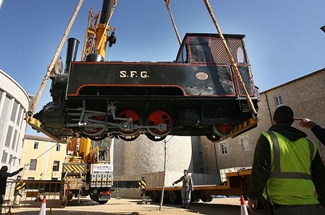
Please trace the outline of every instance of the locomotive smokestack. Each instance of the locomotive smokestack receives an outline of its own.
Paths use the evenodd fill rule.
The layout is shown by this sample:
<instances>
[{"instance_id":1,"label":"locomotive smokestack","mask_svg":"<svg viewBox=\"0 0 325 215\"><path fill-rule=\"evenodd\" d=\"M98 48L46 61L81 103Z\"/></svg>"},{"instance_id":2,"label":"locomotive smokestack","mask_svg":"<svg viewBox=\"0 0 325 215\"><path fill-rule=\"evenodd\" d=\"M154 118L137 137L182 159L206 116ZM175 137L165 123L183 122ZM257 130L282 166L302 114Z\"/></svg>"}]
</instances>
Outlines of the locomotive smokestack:
<instances>
[{"instance_id":1,"label":"locomotive smokestack","mask_svg":"<svg viewBox=\"0 0 325 215\"><path fill-rule=\"evenodd\" d=\"M72 62L76 60L77 53L79 42L79 40L75 38L69 38L68 40L67 53L65 66L65 70L64 73L69 73L71 61Z\"/></svg>"},{"instance_id":2,"label":"locomotive smokestack","mask_svg":"<svg viewBox=\"0 0 325 215\"><path fill-rule=\"evenodd\" d=\"M101 24L105 24L107 22L112 10L113 6L113 0L103 0L102 10L101 13L100 22Z\"/></svg>"}]
</instances>

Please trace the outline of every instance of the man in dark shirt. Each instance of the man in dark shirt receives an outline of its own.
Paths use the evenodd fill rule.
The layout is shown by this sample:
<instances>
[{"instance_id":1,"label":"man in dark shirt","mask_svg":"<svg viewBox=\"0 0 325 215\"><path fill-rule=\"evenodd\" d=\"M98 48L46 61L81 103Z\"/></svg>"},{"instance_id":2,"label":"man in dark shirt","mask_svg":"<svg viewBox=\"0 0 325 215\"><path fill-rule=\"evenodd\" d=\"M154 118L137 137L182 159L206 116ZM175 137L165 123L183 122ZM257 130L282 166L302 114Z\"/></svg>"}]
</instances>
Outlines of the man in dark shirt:
<instances>
[{"instance_id":1,"label":"man in dark shirt","mask_svg":"<svg viewBox=\"0 0 325 215\"><path fill-rule=\"evenodd\" d=\"M1 207L0 214L2 210L3 199L5 195L6 191L6 188L7 178L10 177L17 175L19 172L23 170L23 168L21 168L18 170L14 172L10 173L6 172L8 171L8 167L6 166L2 166L0 170L0 205Z\"/></svg>"},{"instance_id":2,"label":"man in dark shirt","mask_svg":"<svg viewBox=\"0 0 325 215\"><path fill-rule=\"evenodd\" d=\"M184 183L182 185L182 207L185 208L185 206L188 210L190 208L191 198L191 191L195 190L194 189L194 187L192 179L190 175L188 175L188 170L184 170L184 175L178 180L177 180L172 184L173 186L178 183L180 182Z\"/></svg>"}]
</instances>

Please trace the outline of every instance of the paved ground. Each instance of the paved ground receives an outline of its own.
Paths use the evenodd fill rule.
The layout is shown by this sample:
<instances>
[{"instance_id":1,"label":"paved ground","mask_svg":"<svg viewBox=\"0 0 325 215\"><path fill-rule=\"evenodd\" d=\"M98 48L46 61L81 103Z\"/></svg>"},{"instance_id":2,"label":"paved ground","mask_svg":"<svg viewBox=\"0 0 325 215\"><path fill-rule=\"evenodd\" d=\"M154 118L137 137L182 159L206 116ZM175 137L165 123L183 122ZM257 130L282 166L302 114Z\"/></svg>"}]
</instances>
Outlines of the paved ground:
<instances>
[{"instance_id":1,"label":"paved ground","mask_svg":"<svg viewBox=\"0 0 325 215\"><path fill-rule=\"evenodd\" d=\"M161 205L157 204L137 204L138 200L130 199L111 199L107 204L103 205L99 205L88 199L83 199L82 201L83 205L79 205L76 201L73 202L68 206L64 208L56 208L52 209L51 213L49 208L47 208L47 215L51 214L55 215L67 214L70 215L135 215L161 215L165 214L180 215L192 214L219 215L240 215L240 205L239 198L215 198L212 202L208 203L203 203L201 202L192 204L190 209L184 209L174 205L163 205L159 211ZM38 215L40 210L39 208L13 208L11 210L12 214L23 215ZM264 215L263 210L258 214Z\"/></svg>"}]
</instances>

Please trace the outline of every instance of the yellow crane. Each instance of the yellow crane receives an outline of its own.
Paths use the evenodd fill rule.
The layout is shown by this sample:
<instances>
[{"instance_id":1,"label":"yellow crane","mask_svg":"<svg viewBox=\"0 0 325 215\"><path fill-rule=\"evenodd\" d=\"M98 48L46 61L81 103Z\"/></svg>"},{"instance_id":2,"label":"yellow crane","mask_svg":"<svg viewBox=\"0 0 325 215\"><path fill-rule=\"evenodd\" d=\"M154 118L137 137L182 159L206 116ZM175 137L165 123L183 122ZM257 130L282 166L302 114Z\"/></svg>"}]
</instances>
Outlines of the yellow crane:
<instances>
[{"instance_id":1,"label":"yellow crane","mask_svg":"<svg viewBox=\"0 0 325 215\"><path fill-rule=\"evenodd\" d=\"M89 12L87 28L85 36L83 49L82 52L81 61L86 61L86 57L92 53L96 53L100 55L104 58L106 53L106 46L107 42L115 43L114 38L115 28L109 26L110 20L117 4L117 0L114 0L112 8L108 10L104 10L97 13L92 11L91 8ZM110 5L110 1L103 1L103 8L108 8ZM108 32L113 29L112 35L108 37Z\"/></svg>"}]
</instances>

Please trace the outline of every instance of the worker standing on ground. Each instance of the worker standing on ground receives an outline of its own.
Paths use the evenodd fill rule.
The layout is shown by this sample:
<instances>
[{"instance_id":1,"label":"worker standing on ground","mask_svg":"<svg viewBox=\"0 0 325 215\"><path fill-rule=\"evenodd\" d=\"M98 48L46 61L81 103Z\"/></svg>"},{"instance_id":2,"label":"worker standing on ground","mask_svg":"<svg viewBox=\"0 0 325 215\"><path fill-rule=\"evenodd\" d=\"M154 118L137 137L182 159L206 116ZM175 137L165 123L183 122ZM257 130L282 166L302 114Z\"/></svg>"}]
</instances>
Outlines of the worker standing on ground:
<instances>
[{"instance_id":1,"label":"worker standing on ground","mask_svg":"<svg viewBox=\"0 0 325 215\"><path fill-rule=\"evenodd\" d=\"M4 197L6 192L6 188L7 178L10 177L17 175L19 172L23 170L23 168L21 168L18 170L14 172L10 173L6 172L8 171L8 167L6 166L2 166L0 170L0 214L2 211L2 206Z\"/></svg>"},{"instance_id":2,"label":"worker standing on ground","mask_svg":"<svg viewBox=\"0 0 325 215\"><path fill-rule=\"evenodd\" d=\"M311 130L320 142L324 145L325 145L325 129L321 127L311 120L306 118L303 118L299 119L296 120L300 120L299 124L300 126Z\"/></svg>"},{"instance_id":3,"label":"worker standing on ground","mask_svg":"<svg viewBox=\"0 0 325 215\"><path fill-rule=\"evenodd\" d=\"M188 170L184 170L184 174L180 179L176 181L172 184L173 186L178 183L182 181L183 185L182 186L182 194L181 192L182 200L182 208L186 208L185 207L188 209L190 208L191 198L191 191L195 190L194 189L193 181L192 180L191 176L188 175Z\"/></svg>"},{"instance_id":4,"label":"worker standing on ground","mask_svg":"<svg viewBox=\"0 0 325 215\"><path fill-rule=\"evenodd\" d=\"M249 185L248 196L248 205L251 212L256 213L256 209L258 205L258 199L263 198L267 200L270 209L273 207L273 214L278 215L304 215L308 214L319 215L324 215L325 213L323 206L325 205L325 169L317 148L316 144L306 138L307 134L291 126L294 121L293 112L291 108L287 106L280 106L274 113L273 119L274 125L271 126L268 131L262 132L259 138L255 149L253 167ZM318 199L316 196L315 189L317 193Z\"/></svg>"}]
</instances>

